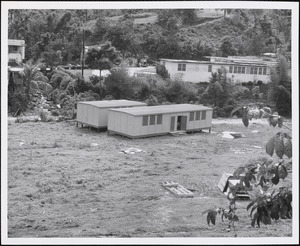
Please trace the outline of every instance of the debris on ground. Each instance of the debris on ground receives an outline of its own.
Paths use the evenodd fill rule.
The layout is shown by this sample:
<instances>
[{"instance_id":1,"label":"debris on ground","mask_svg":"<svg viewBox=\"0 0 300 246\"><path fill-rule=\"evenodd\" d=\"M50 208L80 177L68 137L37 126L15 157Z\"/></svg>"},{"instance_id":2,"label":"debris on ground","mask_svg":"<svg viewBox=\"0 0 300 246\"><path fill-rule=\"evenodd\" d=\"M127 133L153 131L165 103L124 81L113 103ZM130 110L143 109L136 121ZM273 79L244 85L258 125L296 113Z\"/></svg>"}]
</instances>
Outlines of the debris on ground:
<instances>
[{"instance_id":1,"label":"debris on ground","mask_svg":"<svg viewBox=\"0 0 300 246\"><path fill-rule=\"evenodd\" d=\"M146 152L141 149L135 148L128 148L126 149L121 151L120 153L131 154L133 154L141 152Z\"/></svg>"},{"instance_id":2,"label":"debris on ground","mask_svg":"<svg viewBox=\"0 0 300 246\"><path fill-rule=\"evenodd\" d=\"M232 132L224 131L226 132L222 132L221 134L218 134L219 137L231 139L238 138L246 137L240 133L236 132Z\"/></svg>"},{"instance_id":3,"label":"debris on ground","mask_svg":"<svg viewBox=\"0 0 300 246\"><path fill-rule=\"evenodd\" d=\"M254 148L258 149L262 149L264 147L258 146L251 146Z\"/></svg>"},{"instance_id":4,"label":"debris on ground","mask_svg":"<svg viewBox=\"0 0 300 246\"><path fill-rule=\"evenodd\" d=\"M164 187L164 188L168 190L173 194L178 197L187 198L194 197L194 193L184 187L178 183L176 183L172 181L165 181L160 184Z\"/></svg>"},{"instance_id":5,"label":"debris on ground","mask_svg":"<svg viewBox=\"0 0 300 246\"><path fill-rule=\"evenodd\" d=\"M257 134L261 132L257 130L253 130L251 133Z\"/></svg>"},{"instance_id":6,"label":"debris on ground","mask_svg":"<svg viewBox=\"0 0 300 246\"><path fill-rule=\"evenodd\" d=\"M250 152L254 151L250 148L243 148L239 149L230 149L236 154L242 154L246 152Z\"/></svg>"},{"instance_id":7,"label":"debris on ground","mask_svg":"<svg viewBox=\"0 0 300 246\"><path fill-rule=\"evenodd\" d=\"M233 177L233 174L225 173L224 172L218 184L218 187L224 194L226 197L230 192L232 187L241 182L241 178L237 177ZM246 190L241 189L235 193L238 199L250 199L250 197ZM243 181L243 185L245 185L244 183ZM246 186L245 187L246 189Z\"/></svg>"},{"instance_id":8,"label":"debris on ground","mask_svg":"<svg viewBox=\"0 0 300 246\"><path fill-rule=\"evenodd\" d=\"M96 147L100 145L97 143L91 143L91 147Z\"/></svg>"}]
</instances>

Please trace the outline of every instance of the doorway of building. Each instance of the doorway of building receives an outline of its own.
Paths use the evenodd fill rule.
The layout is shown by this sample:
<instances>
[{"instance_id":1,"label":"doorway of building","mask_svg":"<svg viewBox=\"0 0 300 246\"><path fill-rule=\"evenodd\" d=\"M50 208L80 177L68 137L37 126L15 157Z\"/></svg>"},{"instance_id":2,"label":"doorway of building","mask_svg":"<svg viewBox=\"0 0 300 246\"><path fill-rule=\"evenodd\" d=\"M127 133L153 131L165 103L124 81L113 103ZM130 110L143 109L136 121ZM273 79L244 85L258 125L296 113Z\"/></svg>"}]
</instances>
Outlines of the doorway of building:
<instances>
[{"instance_id":1,"label":"doorway of building","mask_svg":"<svg viewBox=\"0 0 300 246\"><path fill-rule=\"evenodd\" d=\"M177 130L186 130L187 118L187 116L178 116L177 119Z\"/></svg>"}]
</instances>

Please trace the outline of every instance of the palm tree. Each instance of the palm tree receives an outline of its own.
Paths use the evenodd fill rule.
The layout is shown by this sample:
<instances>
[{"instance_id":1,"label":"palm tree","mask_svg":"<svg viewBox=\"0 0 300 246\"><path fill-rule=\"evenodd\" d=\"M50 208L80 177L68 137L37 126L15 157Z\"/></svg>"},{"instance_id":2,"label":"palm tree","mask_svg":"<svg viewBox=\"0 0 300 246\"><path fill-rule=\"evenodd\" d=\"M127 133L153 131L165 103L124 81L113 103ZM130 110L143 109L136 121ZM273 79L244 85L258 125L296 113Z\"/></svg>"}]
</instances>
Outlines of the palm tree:
<instances>
[{"instance_id":1,"label":"palm tree","mask_svg":"<svg viewBox=\"0 0 300 246\"><path fill-rule=\"evenodd\" d=\"M30 100L30 93L31 83L34 81L41 79L42 76L43 78L43 74L39 71L38 67L39 69L42 65L41 61L39 60L35 63L34 64L33 60L28 60L24 65L23 70L20 71L20 76L21 76L23 80L23 85L24 83L26 87L25 92L28 100Z\"/></svg>"}]
</instances>

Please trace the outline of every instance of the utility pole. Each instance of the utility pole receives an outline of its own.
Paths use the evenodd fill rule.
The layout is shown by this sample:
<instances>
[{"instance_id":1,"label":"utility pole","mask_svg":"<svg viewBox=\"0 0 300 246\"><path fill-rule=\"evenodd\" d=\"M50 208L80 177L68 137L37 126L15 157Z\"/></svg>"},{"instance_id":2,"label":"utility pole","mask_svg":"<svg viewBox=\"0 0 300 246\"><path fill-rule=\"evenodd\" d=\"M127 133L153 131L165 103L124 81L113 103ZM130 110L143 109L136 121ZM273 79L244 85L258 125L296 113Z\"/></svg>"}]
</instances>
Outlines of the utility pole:
<instances>
[{"instance_id":1,"label":"utility pole","mask_svg":"<svg viewBox=\"0 0 300 246\"><path fill-rule=\"evenodd\" d=\"M84 75L84 62L85 48L84 42L85 36L85 31L83 27L83 34L82 49L82 65L81 63L82 67L82 78Z\"/></svg>"}]
</instances>

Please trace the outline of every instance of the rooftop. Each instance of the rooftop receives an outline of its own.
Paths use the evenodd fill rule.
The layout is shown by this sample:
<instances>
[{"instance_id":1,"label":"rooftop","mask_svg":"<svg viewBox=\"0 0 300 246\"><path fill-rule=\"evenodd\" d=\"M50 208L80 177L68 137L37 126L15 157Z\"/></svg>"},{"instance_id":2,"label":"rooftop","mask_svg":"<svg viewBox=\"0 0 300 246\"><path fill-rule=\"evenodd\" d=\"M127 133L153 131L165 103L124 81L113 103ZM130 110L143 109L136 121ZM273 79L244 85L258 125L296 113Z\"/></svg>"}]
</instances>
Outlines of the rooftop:
<instances>
[{"instance_id":1,"label":"rooftop","mask_svg":"<svg viewBox=\"0 0 300 246\"><path fill-rule=\"evenodd\" d=\"M208 57L208 56L205 58L210 58L210 61L189 60L185 60L167 59L163 58L159 59L162 61L166 61L176 63L184 63L205 64L230 64L234 65L235 64L246 65L250 65L252 64L265 66L266 65L274 65L278 62L277 61L271 58L267 57L249 57L245 56L237 57L239 56L223 57Z\"/></svg>"},{"instance_id":2,"label":"rooftop","mask_svg":"<svg viewBox=\"0 0 300 246\"><path fill-rule=\"evenodd\" d=\"M103 100L101 101L87 101L77 102L77 104L81 104L92 105L99 108L119 107L142 106L146 106L147 104L142 102L126 100Z\"/></svg>"},{"instance_id":3,"label":"rooftop","mask_svg":"<svg viewBox=\"0 0 300 246\"><path fill-rule=\"evenodd\" d=\"M25 46L25 42L26 41L22 40L8 39L8 45L19 46Z\"/></svg>"},{"instance_id":4,"label":"rooftop","mask_svg":"<svg viewBox=\"0 0 300 246\"><path fill-rule=\"evenodd\" d=\"M123 112L132 115L136 116L147 115L155 114L172 113L177 113L195 111L212 110L212 108L206 107L202 105L186 104L173 104L171 105L164 105L154 106L136 107L130 108L110 109L110 110L119 112Z\"/></svg>"}]
</instances>

